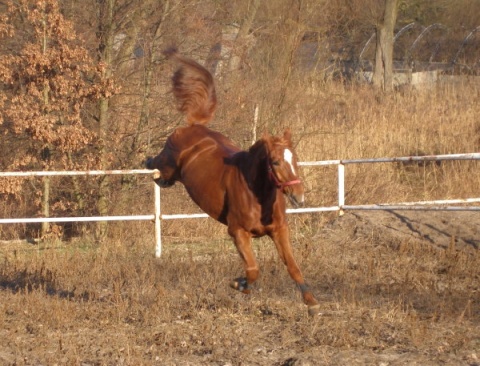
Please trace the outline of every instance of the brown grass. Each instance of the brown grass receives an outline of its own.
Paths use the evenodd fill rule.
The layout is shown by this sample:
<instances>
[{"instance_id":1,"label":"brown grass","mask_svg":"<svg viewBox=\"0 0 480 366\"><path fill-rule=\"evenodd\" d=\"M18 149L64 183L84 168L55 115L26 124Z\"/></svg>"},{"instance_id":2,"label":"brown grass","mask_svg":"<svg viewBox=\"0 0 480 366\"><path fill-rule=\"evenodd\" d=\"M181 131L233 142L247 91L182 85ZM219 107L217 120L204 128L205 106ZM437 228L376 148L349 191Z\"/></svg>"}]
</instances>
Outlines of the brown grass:
<instances>
[{"instance_id":1,"label":"brown grass","mask_svg":"<svg viewBox=\"0 0 480 366\"><path fill-rule=\"evenodd\" d=\"M323 316L310 318L283 266L279 261L271 243L261 239L254 245L263 274L250 297L237 293L228 287L228 281L240 274L239 261L231 243L221 240L165 245L164 255L159 261L152 257L153 242L147 236L133 244L117 241L94 245L82 240L70 243L52 242L34 246L2 247L0 278L2 297L0 320L3 344L0 348L0 360L5 364L191 364L287 364L287 359L323 359L329 364L341 352L354 352L342 356L347 363L366 351L372 361L390 354L397 361L408 355L412 360L421 361L474 363L479 343L480 302L478 292L480 261L478 251L466 252L456 249L454 244L443 250L417 239L400 240L375 230L365 236L356 236L353 230L337 230L333 227L312 237L294 226L295 249L300 263L322 305Z\"/></svg>"}]
</instances>

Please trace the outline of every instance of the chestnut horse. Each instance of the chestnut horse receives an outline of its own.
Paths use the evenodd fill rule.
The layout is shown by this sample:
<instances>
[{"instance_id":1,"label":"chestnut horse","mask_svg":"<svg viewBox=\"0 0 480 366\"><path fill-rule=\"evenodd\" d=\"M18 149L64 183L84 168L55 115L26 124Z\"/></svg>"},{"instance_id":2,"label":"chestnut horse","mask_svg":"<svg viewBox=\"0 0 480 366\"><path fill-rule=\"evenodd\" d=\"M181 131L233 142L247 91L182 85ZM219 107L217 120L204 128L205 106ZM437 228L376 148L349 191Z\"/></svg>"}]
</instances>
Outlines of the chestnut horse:
<instances>
[{"instance_id":1,"label":"chestnut horse","mask_svg":"<svg viewBox=\"0 0 480 366\"><path fill-rule=\"evenodd\" d=\"M169 136L163 149L156 157L147 159L147 169L159 169L161 177L154 181L162 187L170 187L177 181L181 182L194 202L211 217L226 225L242 260L246 275L234 280L230 286L244 293L249 293L252 285L260 274L251 245L251 237L269 236L274 241L280 257L286 265L291 278L295 281L302 293L304 301L312 315L318 311L319 305L310 291L294 258L292 251L286 217L286 204L284 195L288 197L293 205L298 206L304 203L304 187L298 175L297 158L292 144L290 131L286 130L282 137L265 135L247 151L243 151L225 136L206 127L207 123L212 119L216 106L216 97L213 79L210 73L198 63L181 55L174 48L164 52L180 65L173 77L173 93L178 103L178 109L186 115L187 126L178 128Z\"/></svg>"}]
</instances>

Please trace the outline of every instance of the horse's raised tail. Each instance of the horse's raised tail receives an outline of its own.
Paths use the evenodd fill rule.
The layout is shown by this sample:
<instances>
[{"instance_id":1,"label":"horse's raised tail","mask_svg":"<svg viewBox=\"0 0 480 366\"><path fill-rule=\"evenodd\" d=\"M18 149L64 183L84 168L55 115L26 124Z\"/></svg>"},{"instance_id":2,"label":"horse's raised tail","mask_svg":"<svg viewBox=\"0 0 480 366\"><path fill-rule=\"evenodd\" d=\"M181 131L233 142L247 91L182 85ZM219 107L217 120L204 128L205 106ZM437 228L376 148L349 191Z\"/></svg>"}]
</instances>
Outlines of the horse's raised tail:
<instances>
[{"instance_id":1,"label":"horse's raised tail","mask_svg":"<svg viewBox=\"0 0 480 366\"><path fill-rule=\"evenodd\" d=\"M216 93L213 78L209 71L196 62L179 54L176 48L170 48L162 52L168 57L178 62L179 66L172 78L173 86L173 92L178 104L178 110L185 114L188 124L207 124L213 117L216 107Z\"/></svg>"}]
</instances>

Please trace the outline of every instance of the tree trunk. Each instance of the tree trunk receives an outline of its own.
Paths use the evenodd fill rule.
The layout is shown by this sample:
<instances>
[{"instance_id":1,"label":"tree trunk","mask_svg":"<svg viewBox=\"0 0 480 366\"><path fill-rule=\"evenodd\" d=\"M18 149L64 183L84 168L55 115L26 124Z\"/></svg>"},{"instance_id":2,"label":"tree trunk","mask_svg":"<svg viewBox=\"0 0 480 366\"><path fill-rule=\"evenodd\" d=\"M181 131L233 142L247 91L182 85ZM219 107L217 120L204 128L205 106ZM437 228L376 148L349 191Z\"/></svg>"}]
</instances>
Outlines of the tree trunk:
<instances>
[{"instance_id":1,"label":"tree trunk","mask_svg":"<svg viewBox=\"0 0 480 366\"><path fill-rule=\"evenodd\" d=\"M50 215L50 206L49 202L50 192L50 177L46 176L43 179L42 205L42 213L44 217L49 217ZM50 228L50 224L47 222L43 222L41 226L41 238L44 238L48 232Z\"/></svg>"},{"instance_id":2,"label":"tree trunk","mask_svg":"<svg viewBox=\"0 0 480 366\"><path fill-rule=\"evenodd\" d=\"M46 176L43 179L43 183L42 202L41 200L42 208L42 212L44 217L50 217L50 206L49 202L50 198L50 177ZM48 46L47 29L45 17L43 21L42 55L46 56ZM50 89L49 84L45 82L43 90L43 102L45 108L49 105L50 97ZM50 223L44 221L41 226L41 238L44 238L48 232L50 228ZM47 155L43 157L45 159L44 164L48 164L48 156ZM46 16L44 13L44 17Z\"/></svg>"},{"instance_id":3,"label":"tree trunk","mask_svg":"<svg viewBox=\"0 0 480 366\"><path fill-rule=\"evenodd\" d=\"M249 42L248 38L258 9L260 4L260 0L250 0L246 14L242 15L243 20L240 26L227 24L222 28L222 33L221 40L211 48L210 52L204 65L217 77L224 76L228 78L227 80L233 82L237 76L234 72L240 68L242 58L246 55L252 46L252 42Z\"/></svg>"},{"instance_id":4,"label":"tree trunk","mask_svg":"<svg viewBox=\"0 0 480 366\"><path fill-rule=\"evenodd\" d=\"M170 10L170 1L167 0L163 2L162 16L156 25L154 34L153 35L151 51L149 55L148 61L145 72L142 103L139 119L135 133L133 137L128 159L133 160L135 156L138 156L138 151L140 147L140 135L148 125L149 121L149 109L151 93L152 82L155 66L155 61L158 56L158 43L161 39L161 35L163 30L163 25ZM147 140L147 145L149 145L151 141Z\"/></svg>"},{"instance_id":5,"label":"tree trunk","mask_svg":"<svg viewBox=\"0 0 480 366\"><path fill-rule=\"evenodd\" d=\"M108 79L111 77L112 62L113 58L114 28L114 21L113 17L115 2L114 0L99 0L100 11L99 28L99 55L100 61L104 63L103 78ZM99 139L100 169L104 170L108 169L109 164L107 156L107 152L109 108L109 97L102 97L99 102L98 133ZM109 176L102 176L99 181L99 195L97 203L97 209L100 216L108 215ZM106 236L107 228L107 222L103 221L97 223L97 230L96 234L98 240Z\"/></svg>"},{"instance_id":6,"label":"tree trunk","mask_svg":"<svg viewBox=\"0 0 480 366\"><path fill-rule=\"evenodd\" d=\"M234 52L230 54L228 65L228 72L238 70L242 58L247 54L249 49L253 45L249 45L247 39L260 4L260 0L252 0L250 3L249 10L240 27L236 36L235 41L235 47L237 48ZM223 44L222 47L226 47Z\"/></svg>"},{"instance_id":7,"label":"tree trunk","mask_svg":"<svg viewBox=\"0 0 480 366\"><path fill-rule=\"evenodd\" d=\"M108 114L109 102L107 98L103 98L100 101L99 128L99 132L101 143L99 151L100 155L100 170L106 170L108 166L106 142L106 131L108 119ZM97 203L97 209L100 216L104 216L108 215L108 205L109 183L109 177L106 174L99 179L99 195ZM108 223L105 221L99 221L97 224L96 238L99 239L103 238L107 232Z\"/></svg>"},{"instance_id":8,"label":"tree trunk","mask_svg":"<svg viewBox=\"0 0 480 366\"><path fill-rule=\"evenodd\" d=\"M372 81L375 87L382 88L386 92L393 90L393 56L394 34L394 28L396 23L397 11L398 7L397 2L399 0L385 0L385 6L383 19L376 27L376 43L375 68Z\"/></svg>"}]
</instances>

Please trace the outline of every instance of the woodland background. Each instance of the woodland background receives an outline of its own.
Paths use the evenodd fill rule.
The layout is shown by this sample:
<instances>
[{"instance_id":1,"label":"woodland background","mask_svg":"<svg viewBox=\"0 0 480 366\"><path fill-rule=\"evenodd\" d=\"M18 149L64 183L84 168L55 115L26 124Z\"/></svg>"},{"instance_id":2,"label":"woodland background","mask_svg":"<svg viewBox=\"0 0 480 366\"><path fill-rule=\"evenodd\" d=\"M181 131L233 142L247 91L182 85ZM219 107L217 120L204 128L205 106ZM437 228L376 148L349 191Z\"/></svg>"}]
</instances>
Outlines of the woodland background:
<instances>
[{"instance_id":1,"label":"woodland background","mask_svg":"<svg viewBox=\"0 0 480 366\"><path fill-rule=\"evenodd\" d=\"M225 134L246 149L263 130L275 133L288 126L293 130L301 160L311 160L471 152L480 150L478 111L478 83L471 81L478 72L480 35L475 34L459 56L456 67L448 72L470 76L459 82L422 90L408 88L387 92L358 82L345 65L355 65L366 42L383 21L384 0L343 0L339 1L297 0L262 1L134 0L45 0L31 1L0 1L0 170L141 169L146 156L158 154L171 130L183 123L183 117L177 113L169 90L172 67L160 53L165 48L174 44L186 55L206 65L215 74L219 103L216 118L211 127ZM149 181L131 177L65 178L0 179L0 217L12 217L114 214L123 210L133 211L150 204ZM451 176L462 178L477 166L467 163L461 167L440 165L382 168L368 176L361 170L351 169L350 201L384 197L392 200L428 198L436 195L461 196L472 193L475 184L460 186ZM419 62L450 62L467 34L479 26L480 2L475 0L406 0L396 2L398 12L395 30L413 22L425 26L439 22L446 27L431 33L409 58ZM0 228L0 236L5 239L65 234L64 230L91 230L89 226L71 227L52 225L11 225ZM304 171L311 194L310 202L327 204L335 195L335 182L308 169ZM394 60L407 59L399 42ZM107 225L100 225L94 230L100 237L107 233ZM164 203L168 208L176 204L176 198ZM406 39L418 36L418 28ZM364 57L374 63L374 55Z\"/></svg>"}]
</instances>

